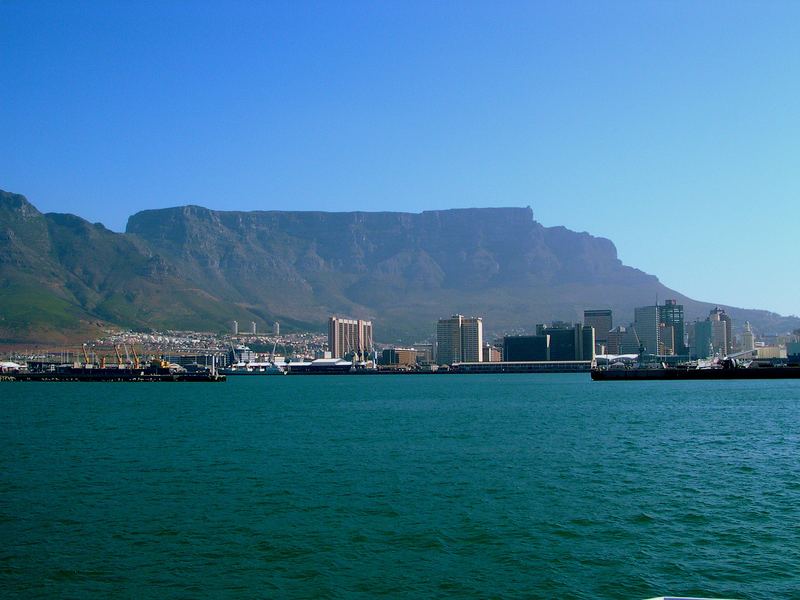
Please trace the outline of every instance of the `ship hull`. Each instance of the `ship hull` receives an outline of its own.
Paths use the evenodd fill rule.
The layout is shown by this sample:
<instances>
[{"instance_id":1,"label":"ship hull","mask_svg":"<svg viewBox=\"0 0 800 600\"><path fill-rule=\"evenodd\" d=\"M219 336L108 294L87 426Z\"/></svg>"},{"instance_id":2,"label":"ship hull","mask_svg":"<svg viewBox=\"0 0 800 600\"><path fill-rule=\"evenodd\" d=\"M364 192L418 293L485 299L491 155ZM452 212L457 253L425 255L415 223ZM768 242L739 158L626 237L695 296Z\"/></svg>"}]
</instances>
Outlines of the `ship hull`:
<instances>
[{"instance_id":1,"label":"ship hull","mask_svg":"<svg viewBox=\"0 0 800 600\"><path fill-rule=\"evenodd\" d=\"M714 380L737 379L800 379L800 367L760 367L758 368L701 369L658 368L652 369L645 368L617 369L594 369L591 373L592 379L596 381L664 380Z\"/></svg>"}]
</instances>

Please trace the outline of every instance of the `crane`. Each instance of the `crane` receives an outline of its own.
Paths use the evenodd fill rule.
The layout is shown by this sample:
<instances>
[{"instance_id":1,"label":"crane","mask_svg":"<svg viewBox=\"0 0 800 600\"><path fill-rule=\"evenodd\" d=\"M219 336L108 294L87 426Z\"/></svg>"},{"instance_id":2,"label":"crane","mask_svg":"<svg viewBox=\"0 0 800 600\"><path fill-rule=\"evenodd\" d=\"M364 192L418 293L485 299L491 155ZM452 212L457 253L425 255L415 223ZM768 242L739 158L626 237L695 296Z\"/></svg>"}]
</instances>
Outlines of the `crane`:
<instances>
[{"instance_id":1,"label":"crane","mask_svg":"<svg viewBox=\"0 0 800 600\"><path fill-rule=\"evenodd\" d=\"M114 345L114 349L117 359L119 369L120 368L122 368L122 360L121 355L118 347L115 343Z\"/></svg>"},{"instance_id":2,"label":"crane","mask_svg":"<svg viewBox=\"0 0 800 600\"><path fill-rule=\"evenodd\" d=\"M134 358L134 368L139 369L140 367L140 360L138 355L135 349L135 344L131 344L131 348Z\"/></svg>"}]
</instances>

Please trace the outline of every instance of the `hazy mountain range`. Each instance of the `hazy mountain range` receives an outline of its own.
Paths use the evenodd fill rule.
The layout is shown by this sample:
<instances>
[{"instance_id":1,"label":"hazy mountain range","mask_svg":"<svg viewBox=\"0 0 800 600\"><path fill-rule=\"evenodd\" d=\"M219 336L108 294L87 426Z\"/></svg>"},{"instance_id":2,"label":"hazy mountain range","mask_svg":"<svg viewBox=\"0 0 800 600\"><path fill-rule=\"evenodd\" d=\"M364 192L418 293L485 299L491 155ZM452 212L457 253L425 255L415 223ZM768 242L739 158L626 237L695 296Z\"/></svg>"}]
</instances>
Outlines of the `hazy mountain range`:
<instances>
[{"instance_id":1,"label":"hazy mountain range","mask_svg":"<svg viewBox=\"0 0 800 600\"><path fill-rule=\"evenodd\" d=\"M228 330L234 318L246 327L252 319L262 331L277 319L284 327L323 330L329 314L373 319L376 341L409 343L432 336L437 318L455 313L483 316L487 335L534 329L534 324L555 319L581 320L584 308L614 308L615 323L628 324L636 307L673 297L685 305L687 320L706 315L712 304L695 301L663 286L656 277L622 264L611 241L559 227L545 227L534 220L531 208L454 209L419 213L367 212L335 213L287 211L223 212L192 206L142 211L130 217L126 233L116 233L71 214L41 213L22 196L0 191L0 341L65 341L88 335L101 326L147 329ZM759 332L781 332L800 327L800 319L763 311L725 307L738 324L748 319Z\"/></svg>"}]
</instances>

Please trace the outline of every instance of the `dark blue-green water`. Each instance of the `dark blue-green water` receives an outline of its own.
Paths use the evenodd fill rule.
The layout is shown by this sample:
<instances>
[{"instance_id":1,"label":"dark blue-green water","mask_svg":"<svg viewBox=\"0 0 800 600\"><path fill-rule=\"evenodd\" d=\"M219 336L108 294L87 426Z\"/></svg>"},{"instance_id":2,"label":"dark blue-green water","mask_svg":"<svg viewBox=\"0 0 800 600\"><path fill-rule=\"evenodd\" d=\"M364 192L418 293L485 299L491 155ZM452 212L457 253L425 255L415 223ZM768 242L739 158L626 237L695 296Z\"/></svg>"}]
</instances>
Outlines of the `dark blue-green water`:
<instances>
[{"instance_id":1,"label":"dark blue-green water","mask_svg":"<svg viewBox=\"0 0 800 600\"><path fill-rule=\"evenodd\" d=\"M749 598L800 598L800 381L591 383L587 375L297 377L231 378L226 384L0 383L0 594L21 597L80 597L449 598L644 598L665 594Z\"/></svg>"}]
</instances>

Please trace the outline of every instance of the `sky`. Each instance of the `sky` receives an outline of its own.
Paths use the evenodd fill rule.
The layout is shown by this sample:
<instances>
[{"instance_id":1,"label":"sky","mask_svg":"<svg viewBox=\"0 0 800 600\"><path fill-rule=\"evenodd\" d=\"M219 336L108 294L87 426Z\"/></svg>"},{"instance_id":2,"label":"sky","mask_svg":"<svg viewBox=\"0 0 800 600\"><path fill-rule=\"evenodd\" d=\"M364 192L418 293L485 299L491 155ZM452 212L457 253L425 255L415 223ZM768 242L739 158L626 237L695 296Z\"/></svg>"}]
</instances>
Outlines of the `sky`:
<instances>
[{"instance_id":1,"label":"sky","mask_svg":"<svg viewBox=\"0 0 800 600\"><path fill-rule=\"evenodd\" d=\"M561 225L614 240L622 261L659 277L666 285L698 300L800 315L800 279L796 268L800 235L800 2L495 1L271 2L48 2L0 0L0 189L23 194L43 212L70 212L122 232L129 215L143 209L192 204L223 210L409 211L484 206L531 206L536 219L547 226Z\"/></svg>"}]
</instances>

